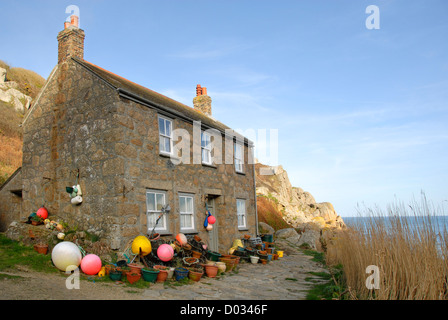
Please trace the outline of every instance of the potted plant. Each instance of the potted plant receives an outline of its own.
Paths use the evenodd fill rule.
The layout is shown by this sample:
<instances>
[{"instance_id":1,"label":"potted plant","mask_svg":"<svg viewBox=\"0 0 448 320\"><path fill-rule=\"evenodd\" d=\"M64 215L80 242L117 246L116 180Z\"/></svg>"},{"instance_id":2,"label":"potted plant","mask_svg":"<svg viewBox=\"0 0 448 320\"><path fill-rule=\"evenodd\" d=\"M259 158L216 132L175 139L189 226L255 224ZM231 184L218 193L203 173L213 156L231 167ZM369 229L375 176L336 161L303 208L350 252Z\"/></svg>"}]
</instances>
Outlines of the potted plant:
<instances>
[{"instance_id":1,"label":"potted plant","mask_svg":"<svg viewBox=\"0 0 448 320\"><path fill-rule=\"evenodd\" d=\"M205 270L207 277L214 278L216 277L219 269L217 265L215 264L205 264L203 266Z\"/></svg>"},{"instance_id":2,"label":"potted plant","mask_svg":"<svg viewBox=\"0 0 448 320\"><path fill-rule=\"evenodd\" d=\"M138 281L141 277L141 273L135 273L137 272L129 271L131 272L127 272L126 276L129 283L132 284Z\"/></svg>"},{"instance_id":3,"label":"potted plant","mask_svg":"<svg viewBox=\"0 0 448 320\"><path fill-rule=\"evenodd\" d=\"M48 250L48 244L40 243L39 243L35 245L36 251L41 254L47 254Z\"/></svg>"},{"instance_id":4,"label":"potted plant","mask_svg":"<svg viewBox=\"0 0 448 320\"><path fill-rule=\"evenodd\" d=\"M142 276L144 281L155 283L158 275L160 271L154 268L144 268L140 271L142 271Z\"/></svg>"},{"instance_id":5,"label":"potted plant","mask_svg":"<svg viewBox=\"0 0 448 320\"><path fill-rule=\"evenodd\" d=\"M109 272L109 278L114 281L120 281L122 277L122 271L117 268L111 268Z\"/></svg>"},{"instance_id":6,"label":"potted plant","mask_svg":"<svg viewBox=\"0 0 448 320\"><path fill-rule=\"evenodd\" d=\"M198 282L201 278L204 273L205 272L201 269L197 268L189 268L189 273L188 275L191 280Z\"/></svg>"},{"instance_id":7,"label":"potted plant","mask_svg":"<svg viewBox=\"0 0 448 320\"><path fill-rule=\"evenodd\" d=\"M35 226L42 224L43 222L42 218L38 217L40 216L34 215L31 219L31 224Z\"/></svg>"}]
</instances>

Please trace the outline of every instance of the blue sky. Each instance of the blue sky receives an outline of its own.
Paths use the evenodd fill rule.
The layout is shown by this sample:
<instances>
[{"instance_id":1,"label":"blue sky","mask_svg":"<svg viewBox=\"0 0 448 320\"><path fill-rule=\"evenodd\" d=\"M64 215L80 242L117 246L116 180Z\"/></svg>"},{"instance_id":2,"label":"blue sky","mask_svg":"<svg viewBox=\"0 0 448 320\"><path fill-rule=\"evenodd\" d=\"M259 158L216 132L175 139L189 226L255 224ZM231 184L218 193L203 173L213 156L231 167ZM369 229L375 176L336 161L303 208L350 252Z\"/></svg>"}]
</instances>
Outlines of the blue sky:
<instances>
[{"instance_id":1,"label":"blue sky","mask_svg":"<svg viewBox=\"0 0 448 320\"><path fill-rule=\"evenodd\" d=\"M443 204L448 198L448 22L446 18L448 4L445 0L409 1L400 0L302 1L227 0L111 1L1 1L2 23L0 27L0 58L11 65L33 70L47 78L57 61L57 34L63 27L67 5L77 5L80 10L80 27L86 31L84 59L191 106L197 84L207 87L212 103L214 117L233 128L244 130L278 130L278 162L273 164L270 157L259 156L260 160L272 165L281 164L287 171L293 185L312 193L318 202L330 201L341 216L356 215L356 204L385 206L396 198L407 202L422 191L436 204ZM368 5L377 5L380 13L380 29L367 30L365 22L369 15L365 12Z\"/></svg>"}]
</instances>

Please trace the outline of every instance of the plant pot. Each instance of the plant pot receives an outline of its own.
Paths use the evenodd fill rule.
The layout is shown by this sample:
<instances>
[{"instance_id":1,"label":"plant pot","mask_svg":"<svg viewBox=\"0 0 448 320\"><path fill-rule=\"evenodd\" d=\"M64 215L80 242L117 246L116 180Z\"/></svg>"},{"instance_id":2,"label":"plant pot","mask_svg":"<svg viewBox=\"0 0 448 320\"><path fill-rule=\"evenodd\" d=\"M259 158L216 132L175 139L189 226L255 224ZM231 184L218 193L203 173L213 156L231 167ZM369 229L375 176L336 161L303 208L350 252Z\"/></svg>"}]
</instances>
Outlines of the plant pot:
<instances>
[{"instance_id":1,"label":"plant pot","mask_svg":"<svg viewBox=\"0 0 448 320\"><path fill-rule=\"evenodd\" d=\"M175 268L174 273L176 281L180 281L181 280L188 276L189 272L189 270L185 268L181 267L177 267L179 268Z\"/></svg>"},{"instance_id":2,"label":"plant pot","mask_svg":"<svg viewBox=\"0 0 448 320\"><path fill-rule=\"evenodd\" d=\"M106 276L107 275L109 275L111 270L112 270L115 266L111 264L107 264L109 265L105 265Z\"/></svg>"},{"instance_id":3,"label":"plant pot","mask_svg":"<svg viewBox=\"0 0 448 320\"><path fill-rule=\"evenodd\" d=\"M42 222L40 221L36 221L32 220L31 223L34 227L35 226L42 224Z\"/></svg>"},{"instance_id":4,"label":"plant pot","mask_svg":"<svg viewBox=\"0 0 448 320\"><path fill-rule=\"evenodd\" d=\"M273 241L273 234L265 234L261 236L262 241L272 243Z\"/></svg>"},{"instance_id":5,"label":"plant pot","mask_svg":"<svg viewBox=\"0 0 448 320\"><path fill-rule=\"evenodd\" d=\"M148 269L144 268L140 271L142 271L142 276L144 281L155 283L157 279L158 273L159 275L160 270L154 269Z\"/></svg>"},{"instance_id":6,"label":"plant pot","mask_svg":"<svg viewBox=\"0 0 448 320\"><path fill-rule=\"evenodd\" d=\"M192 257L195 258L200 259L202 255L202 253L196 251L192 251Z\"/></svg>"},{"instance_id":7,"label":"plant pot","mask_svg":"<svg viewBox=\"0 0 448 320\"><path fill-rule=\"evenodd\" d=\"M136 273L132 271L131 271L127 273L126 276L129 283L132 284L138 281L141 277L141 273Z\"/></svg>"},{"instance_id":8,"label":"plant pot","mask_svg":"<svg viewBox=\"0 0 448 320\"><path fill-rule=\"evenodd\" d=\"M210 278L215 278L217 275L219 269L218 266L214 265L204 265L206 275Z\"/></svg>"},{"instance_id":9,"label":"plant pot","mask_svg":"<svg viewBox=\"0 0 448 320\"><path fill-rule=\"evenodd\" d=\"M260 261L263 265L267 264L268 261L265 259L260 259Z\"/></svg>"},{"instance_id":10,"label":"plant pot","mask_svg":"<svg viewBox=\"0 0 448 320\"><path fill-rule=\"evenodd\" d=\"M223 262L216 262L216 264L219 270L219 272L225 272L227 267L226 268L226 264Z\"/></svg>"},{"instance_id":11,"label":"plant pot","mask_svg":"<svg viewBox=\"0 0 448 320\"><path fill-rule=\"evenodd\" d=\"M114 281L120 281L122 278L122 272L117 270L111 269L109 273L109 278Z\"/></svg>"},{"instance_id":12,"label":"plant pot","mask_svg":"<svg viewBox=\"0 0 448 320\"><path fill-rule=\"evenodd\" d=\"M140 274L141 276L141 271L143 268L143 266L136 263L129 263L127 266L129 267L131 272L134 273Z\"/></svg>"},{"instance_id":13,"label":"plant pot","mask_svg":"<svg viewBox=\"0 0 448 320\"><path fill-rule=\"evenodd\" d=\"M154 266L154 268L158 270L159 270L159 272L157 276L156 282L165 282L168 276L168 272L169 268L164 266L158 265Z\"/></svg>"},{"instance_id":14,"label":"plant pot","mask_svg":"<svg viewBox=\"0 0 448 320\"><path fill-rule=\"evenodd\" d=\"M187 264L185 265L190 266L198 263L199 261L199 259L198 258L190 257L184 257L183 260L184 264Z\"/></svg>"},{"instance_id":15,"label":"plant pot","mask_svg":"<svg viewBox=\"0 0 448 320\"><path fill-rule=\"evenodd\" d=\"M188 277L192 280L196 282L198 282L201 278L204 273L203 271L199 271L191 269L189 271Z\"/></svg>"},{"instance_id":16,"label":"plant pot","mask_svg":"<svg viewBox=\"0 0 448 320\"><path fill-rule=\"evenodd\" d=\"M202 239L197 235L194 235L194 240L198 242L201 242Z\"/></svg>"},{"instance_id":17,"label":"plant pot","mask_svg":"<svg viewBox=\"0 0 448 320\"><path fill-rule=\"evenodd\" d=\"M253 264L257 264L259 261L259 257L257 256L250 256L251 263Z\"/></svg>"},{"instance_id":18,"label":"plant pot","mask_svg":"<svg viewBox=\"0 0 448 320\"><path fill-rule=\"evenodd\" d=\"M167 270L167 280L169 280L173 278L174 274L174 268L169 268L169 270Z\"/></svg>"},{"instance_id":19,"label":"plant pot","mask_svg":"<svg viewBox=\"0 0 448 320\"><path fill-rule=\"evenodd\" d=\"M226 270L224 271L228 271L226 272L233 270L234 266L234 259L226 258L220 258L220 261L224 263L225 263L226 267Z\"/></svg>"},{"instance_id":20,"label":"plant pot","mask_svg":"<svg viewBox=\"0 0 448 320\"><path fill-rule=\"evenodd\" d=\"M46 255L48 251L48 245L46 244L37 244L35 247L38 253Z\"/></svg>"},{"instance_id":21,"label":"plant pot","mask_svg":"<svg viewBox=\"0 0 448 320\"><path fill-rule=\"evenodd\" d=\"M207 258L212 261L219 261L219 259L222 255L216 252L211 251L207 251Z\"/></svg>"}]
</instances>

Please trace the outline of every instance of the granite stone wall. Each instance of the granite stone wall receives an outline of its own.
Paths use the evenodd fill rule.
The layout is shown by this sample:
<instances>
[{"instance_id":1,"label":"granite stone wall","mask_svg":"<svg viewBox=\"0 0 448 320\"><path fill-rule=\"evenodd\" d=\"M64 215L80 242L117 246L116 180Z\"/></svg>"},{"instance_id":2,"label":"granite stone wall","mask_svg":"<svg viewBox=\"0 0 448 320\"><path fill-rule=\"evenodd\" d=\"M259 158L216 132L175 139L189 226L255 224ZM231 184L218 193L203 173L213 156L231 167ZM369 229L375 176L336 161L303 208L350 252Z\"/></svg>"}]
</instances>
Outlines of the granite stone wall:
<instances>
[{"instance_id":1,"label":"granite stone wall","mask_svg":"<svg viewBox=\"0 0 448 320\"><path fill-rule=\"evenodd\" d=\"M112 249L121 249L137 235L148 233L146 210L146 189L166 190L167 202L172 208L168 215L169 235L175 236L180 230L179 203L179 192L194 194L196 231L203 240L207 241L209 235L203 226L205 215L205 195L215 195L217 221L216 226L219 231L219 251L227 251L234 240L246 233L256 235L256 203L253 165L245 164L245 174L236 173L233 164L219 164L212 166L193 164L193 143L200 151L200 141L189 140L191 154L190 163L173 164L170 158L159 154L158 111L135 102L119 97L115 89L71 59L58 65L58 69L24 125L23 165L22 170L23 197L21 219L45 204L51 216L60 218L72 227L87 231L109 241ZM239 230L237 226L236 198L246 199L247 230ZM83 193L83 203L76 205L72 204L65 188L79 183ZM193 137L193 124L173 117L173 129L183 129ZM246 145L245 151L247 163L249 149ZM225 149L224 139L222 145Z\"/></svg>"}]
</instances>

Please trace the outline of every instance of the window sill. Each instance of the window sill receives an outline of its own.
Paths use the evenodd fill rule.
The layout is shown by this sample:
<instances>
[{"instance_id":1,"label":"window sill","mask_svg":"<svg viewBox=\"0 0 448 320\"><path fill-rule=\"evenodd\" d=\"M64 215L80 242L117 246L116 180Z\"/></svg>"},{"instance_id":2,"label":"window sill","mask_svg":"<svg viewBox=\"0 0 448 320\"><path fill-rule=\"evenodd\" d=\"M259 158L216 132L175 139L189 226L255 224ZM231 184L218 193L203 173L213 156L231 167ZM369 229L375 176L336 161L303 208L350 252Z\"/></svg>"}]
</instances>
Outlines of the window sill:
<instances>
[{"instance_id":1,"label":"window sill","mask_svg":"<svg viewBox=\"0 0 448 320\"><path fill-rule=\"evenodd\" d=\"M166 158L168 158L174 160L181 160L181 158L180 158L177 156L176 156L173 154L163 152L159 152L159 156Z\"/></svg>"},{"instance_id":2,"label":"window sill","mask_svg":"<svg viewBox=\"0 0 448 320\"><path fill-rule=\"evenodd\" d=\"M156 234L156 233L160 235L161 236L168 236L173 235L173 233L169 231L165 230L154 230L154 234ZM148 229L147 234L149 236L151 234L152 230L153 229L149 230Z\"/></svg>"},{"instance_id":3,"label":"window sill","mask_svg":"<svg viewBox=\"0 0 448 320\"><path fill-rule=\"evenodd\" d=\"M202 165L206 167L208 167L215 168L216 170L217 166L213 164L210 164L202 162Z\"/></svg>"},{"instance_id":4,"label":"window sill","mask_svg":"<svg viewBox=\"0 0 448 320\"><path fill-rule=\"evenodd\" d=\"M238 227L238 231L249 231L248 227Z\"/></svg>"},{"instance_id":5,"label":"window sill","mask_svg":"<svg viewBox=\"0 0 448 320\"><path fill-rule=\"evenodd\" d=\"M235 171L236 173L242 175L246 175L246 173L242 171Z\"/></svg>"},{"instance_id":6,"label":"window sill","mask_svg":"<svg viewBox=\"0 0 448 320\"><path fill-rule=\"evenodd\" d=\"M182 230L181 228L180 232L186 235L193 234L198 234L198 231L196 230L190 229L186 230Z\"/></svg>"}]
</instances>

